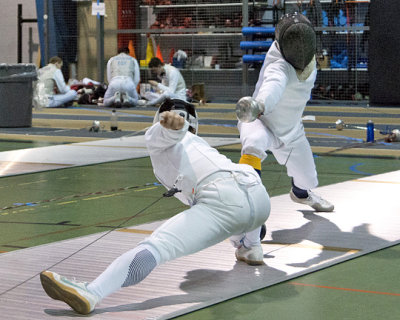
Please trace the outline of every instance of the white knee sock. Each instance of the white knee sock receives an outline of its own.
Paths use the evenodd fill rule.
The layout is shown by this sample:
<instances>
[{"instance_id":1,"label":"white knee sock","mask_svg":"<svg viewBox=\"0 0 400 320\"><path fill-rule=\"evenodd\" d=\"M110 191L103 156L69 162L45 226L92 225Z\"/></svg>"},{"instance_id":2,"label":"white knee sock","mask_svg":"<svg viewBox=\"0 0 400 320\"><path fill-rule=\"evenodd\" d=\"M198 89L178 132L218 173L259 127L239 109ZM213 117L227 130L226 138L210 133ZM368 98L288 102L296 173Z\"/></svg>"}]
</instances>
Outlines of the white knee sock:
<instances>
[{"instance_id":1,"label":"white knee sock","mask_svg":"<svg viewBox=\"0 0 400 320\"><path fill-rule=\"evenodd\" d=\"M135 248L123 254L112 262L103 273L99 275L96 279L87 286L87 289L98 296L102 299L123 287L133 285L138 283L147 277L154 268L158 265L159 255L155 249L147 245L140 245Z\"/></svg>"}]
</instances>

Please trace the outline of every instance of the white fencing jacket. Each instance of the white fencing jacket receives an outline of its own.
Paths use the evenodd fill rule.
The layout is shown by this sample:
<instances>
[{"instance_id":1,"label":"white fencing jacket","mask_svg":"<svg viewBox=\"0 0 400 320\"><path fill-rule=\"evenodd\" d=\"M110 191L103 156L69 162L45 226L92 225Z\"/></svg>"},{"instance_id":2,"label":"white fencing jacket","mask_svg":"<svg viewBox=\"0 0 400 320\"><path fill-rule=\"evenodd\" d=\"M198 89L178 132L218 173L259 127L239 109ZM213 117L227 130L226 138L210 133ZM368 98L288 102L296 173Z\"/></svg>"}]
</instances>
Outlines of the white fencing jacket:
<instances>
[{"instance_id":1,"label":"white fencing jacket","mask_svg":"<svg viewBox=\"0 0 400 320\"><path fill-rule=\"evenodd\" d=\"M111 58L110 58L107 64L107 77L109 84L113 78L119 76L124 76L132 78L135 88L136 88L140 80L140 71L138 63L136 59L124 53L121 53Z\"/></svg>"},{"instance_id":2,"label":"white fencing jacket","mask_svg":"<svg viewBox=\"0 0 400 320\"><path fill-rule=\"evenodd\" d=\"M160 79L162 82L158 84L157 88L164 92L168 93L171 97L171 93L175 97L186 101L186 85L183 77L178 69L170 65L166 64L163 66L166 74Z\"/></svg>"},{"instance_id":3,"label":"white fencing jacket","mask_svg":"<svg viewBox=\"0 0 400 320\"><path fill-rule=\"evenodd\" d=\"M54 88L57 87L59 93L63 94L69 92L70 88L65 82L63 75L60 69L54 64L51 63L46 66L38 70L38 82L44 84L44 94L51 96L55 94Z\"/></svg>"},{"instance_id":4,"label":"white fencing jacket","mask_svg":"<svg viewBox=\"0 0 400 320\"><path fill-rule=\"evenodd\" d=\"M198 184L205 178L214 173L220 171L242 172L245 171L254 173L254 169L250 166L242 164L236 164L213 148L203 139L187 131L189 124L186 120L184 127L180 130L166 129L158 122L147 130L145 137L147 148L149 152L155 176L167 189L175 187L183 191L175 194L175 197L187 205L193 205Z\"/></svg>"},{"instance_id":5,"label":"white fencing jacket","mask_svg":"<svg viewBox=\"0 0 400 320\"><path fill-rule=\"evenodd\" d=\"M310 98L311 91L314 85L317 73L315 62L313 62L312 71L306 80L302 81L298 78L296 71L282 56L277 46L277 42L274 41L266 56L264 63L260 72L258 81L252 98L265 104L265 113L259 119L270 129L272 133L284 143L287 144L297 139L304 131L302 123L302 115L307 102Z\"/></svg>"}]
</instances>

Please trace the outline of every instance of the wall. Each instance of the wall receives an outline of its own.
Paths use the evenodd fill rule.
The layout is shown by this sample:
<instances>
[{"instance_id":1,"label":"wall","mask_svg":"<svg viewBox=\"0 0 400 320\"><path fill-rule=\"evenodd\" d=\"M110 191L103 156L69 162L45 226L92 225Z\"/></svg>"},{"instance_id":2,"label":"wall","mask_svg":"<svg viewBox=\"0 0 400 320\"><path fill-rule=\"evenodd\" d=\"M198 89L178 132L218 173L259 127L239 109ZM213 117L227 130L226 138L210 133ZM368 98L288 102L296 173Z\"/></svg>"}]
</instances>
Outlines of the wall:
<instances>
[{"instance_id":1,"label":"wall","mask_svg":"<svg viewBox=\"0 0 400 320\"><path fill-rule=\"evenodd\" d=\"M399 59L400 43L400 27L398 19L398 13L400 9L400 4L398 0L382 0L371 2L370 23L371 27L370 36L370 43L371 43L369 55L370 67L369 66L370 78L370 101L371 105L396 106L400 106L400 93L399 89L400 77Z\"/></svg>"},{"instance_id":2,"label":"wall","mask_svg":"<svg viewBox=\"0 0 400 320\"><path fill-rule=\"evenodd\" d=\"M78 55L77 70L78 80L87 77L98 81L97 60L97 41L96 39L97 33L96 29L97 17L91 15L91 2L78 2ZM104 25L105 33L109 30L117 30L117 0L105 0L106 10L106 15L104 19ZM104 58L105 74L107 61L113 56L117 54L117 34L106 34L104 38ZM105 80L107 80L105 75Z\"/></svg>"},{"instance_id":3,"label":"wall","mask_svg":"<svg viewBox=\"0 0 400 320\"><path fill-rule=\"evenodd\" d=\"M0 21L1 38L0 45L0 63L6 63L10 64L17 63L18 54L17 51L18 46L17 42L18 26L17 20L18 12L18 4L22 4L23 9L22 16L25 19L37 19L36 11L35 0L1 0ZM22 29L23 38L22 41L22 62L27 63L31 62L36 64L38 53L38 45L39 41L37 27L37 23L24 23ZM29 53L29 28L32 28L33 50L32 54Z\"/></svg>"}]
</instances>

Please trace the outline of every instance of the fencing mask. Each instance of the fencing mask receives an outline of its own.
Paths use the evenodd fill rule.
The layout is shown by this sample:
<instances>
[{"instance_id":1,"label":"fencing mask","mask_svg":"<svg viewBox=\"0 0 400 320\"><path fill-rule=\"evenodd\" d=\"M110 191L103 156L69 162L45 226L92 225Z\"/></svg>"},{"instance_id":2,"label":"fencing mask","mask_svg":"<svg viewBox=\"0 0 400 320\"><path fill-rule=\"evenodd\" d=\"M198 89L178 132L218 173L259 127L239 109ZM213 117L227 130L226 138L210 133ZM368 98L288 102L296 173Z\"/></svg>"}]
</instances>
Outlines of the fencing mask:
<instances>
[{"instance_id":1,"label":"fencing mask","mask_svg":"<svg viewBox=\"0 0 400 320\"><path fill-rule=\"evenodd\" d=\"M196 110L194 105L183 100L179 99L173 99L167 98L161 105L156 113L154 118L153 123L160 121L160 116L162 112L167 111L172 111L182 116L185 120L189 122L189 131L193 133L193 134L197 134L198 130L198 119Z\"/></svg>"},{"instance_id":2,"label":"fencing mask","mask_svg":"<svg viewBox=\"0 0 400 320\"><path fill-rule=\"evenodd\" d=\"M285 14L280 20L276 27L275 34L281 53L285 60L293 66L297 70L303 71L312 60L316 52L316 36L311 23L304 15L296 12L296 13Z\"/></svg>"}]
</instances>

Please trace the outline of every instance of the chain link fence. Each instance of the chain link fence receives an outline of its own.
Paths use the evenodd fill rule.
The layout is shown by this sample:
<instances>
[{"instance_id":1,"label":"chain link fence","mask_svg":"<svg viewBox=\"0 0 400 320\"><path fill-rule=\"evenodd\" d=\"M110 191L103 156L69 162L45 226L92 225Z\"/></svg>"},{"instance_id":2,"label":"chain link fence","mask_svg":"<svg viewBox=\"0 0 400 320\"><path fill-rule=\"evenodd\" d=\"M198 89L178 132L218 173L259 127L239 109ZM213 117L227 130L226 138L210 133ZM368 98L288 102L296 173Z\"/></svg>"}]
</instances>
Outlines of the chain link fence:
<instances>
[{"instance_id":1,"label":"chain link fence","mask_svg":"<svg viewBox=\"0 0 400 320\"><path fill-rule=\"evenodd\" d=\"M274 27L282 14L295 11L304 13L314 24L318 40L318 76L311 98L318 100L368 100L369 91L368 78L369 1L317 0L292 0L244 1L230 0L115 0L93 1L81 0L55 1L37 1L39 31L41 37L42 63L52 55L59 55L65 60L65 78L82 79L86 77L103 82L108 59L117 54L118 48L128 46L140 64L142 83L151 78L147 67L150 56L159 56L166 63L171 63L180 69L188 88L212 102L234 102L244 95L251 95L263 61L243 62L243 55L265 55L266 49L241 49L241 41L272 41L274 36L247 36L242 33L243 27Z\"/></svg>"}]
</instances>

